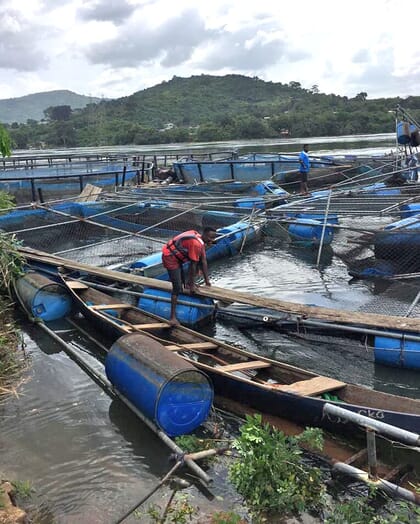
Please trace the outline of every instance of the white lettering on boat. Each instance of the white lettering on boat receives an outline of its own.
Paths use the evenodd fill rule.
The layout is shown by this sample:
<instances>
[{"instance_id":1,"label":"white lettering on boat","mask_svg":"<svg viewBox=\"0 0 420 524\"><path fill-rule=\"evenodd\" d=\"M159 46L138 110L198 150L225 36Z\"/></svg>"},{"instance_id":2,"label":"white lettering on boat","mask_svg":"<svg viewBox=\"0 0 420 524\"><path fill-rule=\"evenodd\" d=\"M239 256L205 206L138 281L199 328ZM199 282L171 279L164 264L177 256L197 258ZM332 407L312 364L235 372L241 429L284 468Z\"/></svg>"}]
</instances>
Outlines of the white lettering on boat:
<instances>
[{"instance_id":1,"label":"white lettering on boat","mask_svg":"<svg viewBox=\"0 0 420 524\"><path fill-rule=\"evenodd\" d=\"M361 415L363 415L371 418L382 419L380 420L384 419L385 416L383 411L379 410L362 409L357 412Z\"/></svg>"}]
</instances>

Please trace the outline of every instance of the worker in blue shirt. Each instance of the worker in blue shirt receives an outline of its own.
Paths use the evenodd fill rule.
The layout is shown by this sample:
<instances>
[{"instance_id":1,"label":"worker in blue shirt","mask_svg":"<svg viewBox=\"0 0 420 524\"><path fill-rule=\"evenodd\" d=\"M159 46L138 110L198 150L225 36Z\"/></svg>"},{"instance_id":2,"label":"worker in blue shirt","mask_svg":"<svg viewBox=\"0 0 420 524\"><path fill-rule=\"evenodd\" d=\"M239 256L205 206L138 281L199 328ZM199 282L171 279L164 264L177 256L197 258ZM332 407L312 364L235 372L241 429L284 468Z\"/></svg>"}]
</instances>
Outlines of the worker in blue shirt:
<instances>
[{"instance_id":1,"label":"worker in blue shirt","mask_svg":"<svg viewBox=\"0 0 420 524\"><path fill-rule=\"evenodd\" d=\"M308 153L309 149L307 144L303 145L303 149L299 155L299 161L300 165L299 169L300 177L300 192L303 194L308 194L308 186L307 184L308 180L308 176L310 168L310 162Z\"/></svg>"}]
</instances>

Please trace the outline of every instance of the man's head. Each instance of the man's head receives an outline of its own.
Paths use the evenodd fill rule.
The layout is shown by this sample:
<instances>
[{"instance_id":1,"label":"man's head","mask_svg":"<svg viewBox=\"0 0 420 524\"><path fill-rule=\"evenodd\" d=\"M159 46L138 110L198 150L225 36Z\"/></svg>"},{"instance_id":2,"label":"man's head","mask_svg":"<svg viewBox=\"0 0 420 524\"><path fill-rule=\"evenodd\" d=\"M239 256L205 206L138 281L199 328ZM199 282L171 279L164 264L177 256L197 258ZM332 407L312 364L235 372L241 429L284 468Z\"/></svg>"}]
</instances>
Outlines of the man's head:
<instances>
[{"instance_id":1,"label":"man's head","mask_svg":"<svg viewBox=\"0 0 420 524\"><path fill-rule=\"evenodd\" d=\"M201 236L204 243L208 245L209 245L213 244L217 236L217 231L215 228L211 227L205 227Z\"/></svg>"},{"instance_id":2,"label":"man's head","mask_svg":"<svg viewBox=\"0 0 420 524\"><path fill-rule=\"evenodd\" d=\"M309 146L306 144L303 145L303 150L307 153L309 150Z\"/></svg>"}]
</instances>

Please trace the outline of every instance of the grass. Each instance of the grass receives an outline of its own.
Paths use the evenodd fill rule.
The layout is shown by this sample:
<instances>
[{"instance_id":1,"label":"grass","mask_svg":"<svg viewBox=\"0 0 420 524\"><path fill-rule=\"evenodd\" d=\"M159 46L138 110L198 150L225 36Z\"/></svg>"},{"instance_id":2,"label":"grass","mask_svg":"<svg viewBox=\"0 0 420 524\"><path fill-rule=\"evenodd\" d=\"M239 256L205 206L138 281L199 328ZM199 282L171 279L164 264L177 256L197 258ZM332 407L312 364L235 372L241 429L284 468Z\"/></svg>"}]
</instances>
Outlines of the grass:
<instances>
[{"instance_id":1,"label":"grass","mask_svg":"<svg viewBox=\"0 0 420 524\"><path fill-rule=\"evenodd\" d=\"M0 297L0 318L2 327L0 330L0 399L11 394L16 394L16 387L19 382L22 370L26 367L26 354L22 351L23 345L21 336L14 324L12 316L11 304L4 297Z\"/></svg>"},{"instance_id":2,"label":"grass","mask_svg":"<svg viewBox=\"0 0 420 524\"><path fill-rule=\"evenodd\" d=\"M23 499L31 497L34 490L30 481L24 481L16 480L11 482L11 483L13 487L15 496L19 498L19 499Z\"/></svg>"}]
</instances>

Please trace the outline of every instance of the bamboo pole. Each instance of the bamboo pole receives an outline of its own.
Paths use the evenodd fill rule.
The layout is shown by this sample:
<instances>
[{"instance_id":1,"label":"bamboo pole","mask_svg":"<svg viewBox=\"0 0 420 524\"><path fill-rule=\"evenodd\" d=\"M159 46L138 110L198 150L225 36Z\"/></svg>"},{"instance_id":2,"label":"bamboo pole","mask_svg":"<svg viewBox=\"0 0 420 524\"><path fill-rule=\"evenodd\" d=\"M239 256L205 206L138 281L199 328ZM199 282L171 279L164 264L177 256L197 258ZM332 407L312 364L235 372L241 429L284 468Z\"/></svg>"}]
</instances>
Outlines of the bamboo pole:
<instances>
[{"instance_id":1,"label":"bamboo pole","mask_svg":"<svg viewBox=\"0 0 420 524\"><path fill-rule=\"evenodd\" d=\"M97 370L93 369L87 361L81 357L80 352L75 351L70 344L61 339L57 334L42 322L38 322L39 327L60 344L65 350L77 363L85 371L103 388L112 396L116 396L130 408L136 415L139 418L173 451L183 455L183 450L167 435L161 430L135 407L123 394L116 390L104 375ZM207 484L211 482L211 478L187 455L185 458L185 462L192 472Z\"/></svg>"},{"instance_id":2,"label":"bamboo pole","mask_svg":"<svg viewBox=\"0 0 420 524\"><path fill-rule=\"evenodd\" d=\"M321 236L320 243L318 251L316 264L318 268L319 266L323 244L325 233L327 223L328 219L328 214L331 200L332 196L332 189L330 189L330 190L327 201L325 212Z\"/></svg>"}]
</instances>

